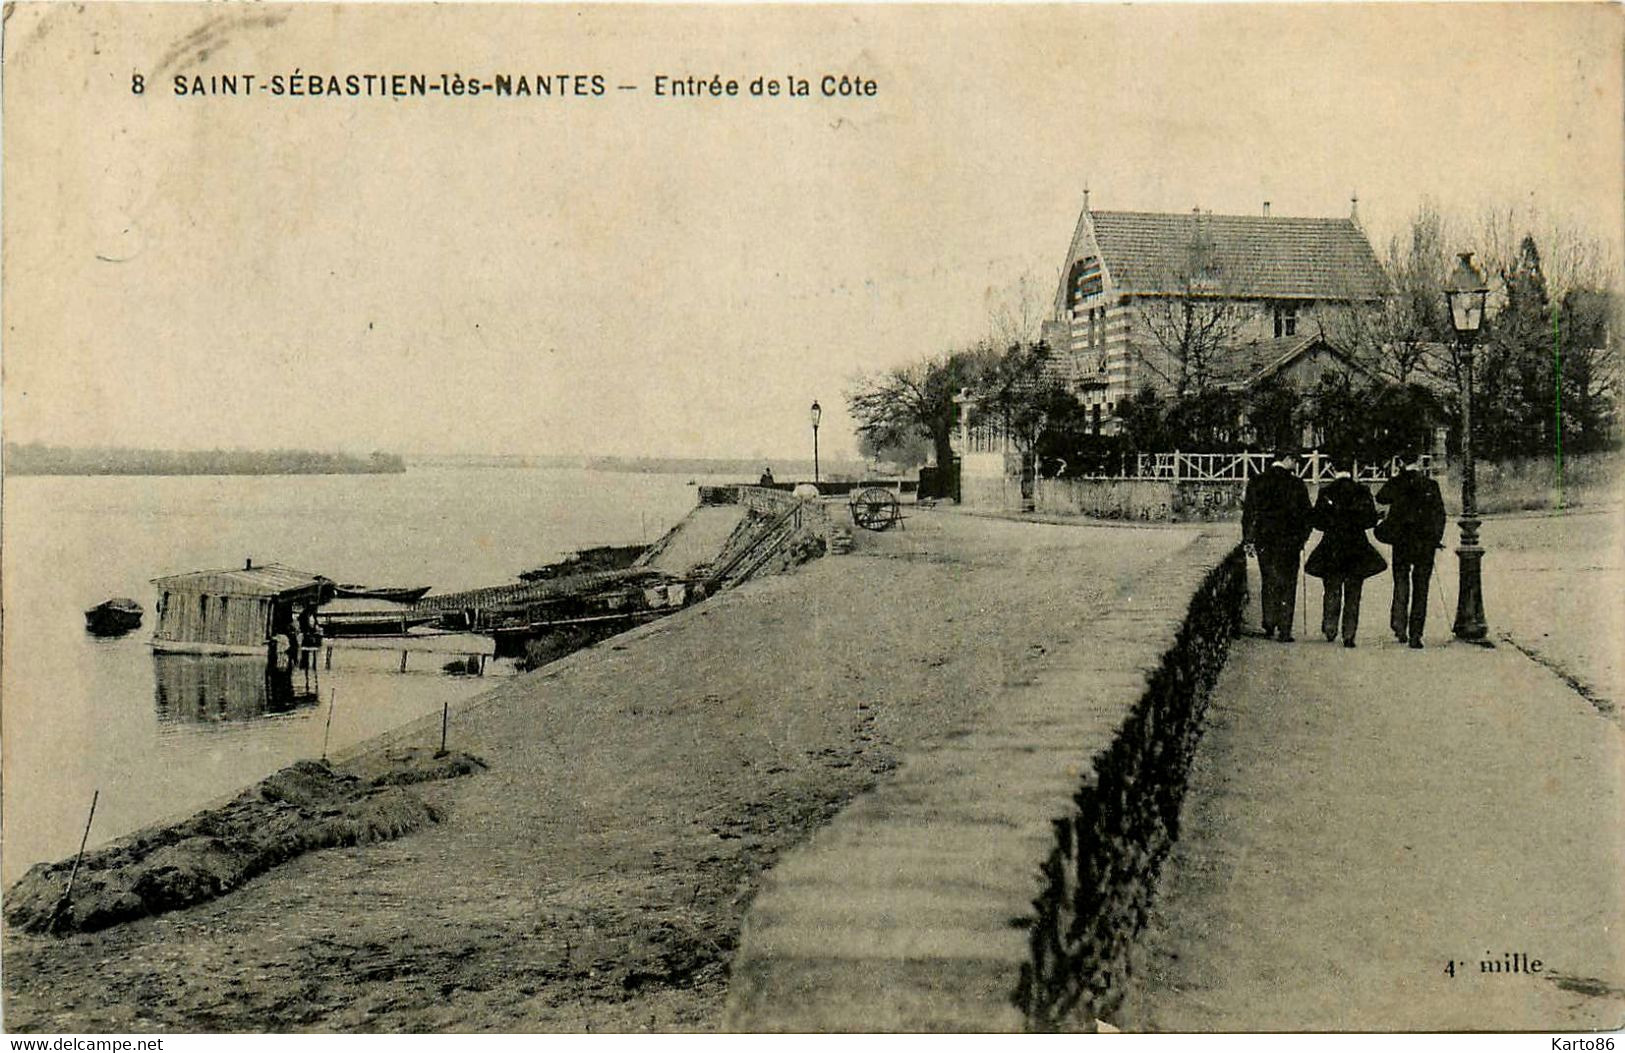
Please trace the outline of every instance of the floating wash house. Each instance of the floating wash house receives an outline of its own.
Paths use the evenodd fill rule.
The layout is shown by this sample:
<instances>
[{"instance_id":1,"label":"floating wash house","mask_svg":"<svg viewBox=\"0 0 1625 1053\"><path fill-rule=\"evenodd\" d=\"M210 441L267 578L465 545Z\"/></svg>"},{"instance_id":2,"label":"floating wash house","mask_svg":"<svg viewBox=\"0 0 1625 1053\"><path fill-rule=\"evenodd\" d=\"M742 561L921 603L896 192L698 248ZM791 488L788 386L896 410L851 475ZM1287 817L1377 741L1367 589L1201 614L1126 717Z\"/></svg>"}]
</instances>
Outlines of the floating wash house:
<instances>
[{"instance_id":1,"label":"floating wash house","mask_svg":"<svg viewBox=\"0 0 1625 1053\"><path fill-rule=\"evenodd\" d=\"M299 610L307 604L320 604L333 597L336 586L329 578L273 563L257 566L249 559L241 569L200 571L152 579L159 593L158 620L151 644L154 651L162 653L265 655L268 637L289 631Z\"/></svg>"}]
</instances>

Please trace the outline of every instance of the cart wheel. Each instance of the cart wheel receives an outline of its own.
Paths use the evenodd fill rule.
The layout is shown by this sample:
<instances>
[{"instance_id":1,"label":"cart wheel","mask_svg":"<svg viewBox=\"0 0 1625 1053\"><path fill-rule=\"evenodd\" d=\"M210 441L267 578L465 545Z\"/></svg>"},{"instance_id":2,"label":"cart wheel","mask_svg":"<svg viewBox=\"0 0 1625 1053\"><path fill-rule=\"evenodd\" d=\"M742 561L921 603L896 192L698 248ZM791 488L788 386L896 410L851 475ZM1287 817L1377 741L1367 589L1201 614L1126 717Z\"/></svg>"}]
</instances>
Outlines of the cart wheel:
<instances>
[{"instance_id":1,"label":"cart wheel","mask_svg":"<svg viewBox=\"0 0 1625 1053\"><path fill-rule=\"evenodd\" d=\"M901 519L900 504L896 495L890 490L879 487L871 487L854 494L850 501L850 510L855 524L871 531L885 531Z\"/></svg>"}]
</instances>

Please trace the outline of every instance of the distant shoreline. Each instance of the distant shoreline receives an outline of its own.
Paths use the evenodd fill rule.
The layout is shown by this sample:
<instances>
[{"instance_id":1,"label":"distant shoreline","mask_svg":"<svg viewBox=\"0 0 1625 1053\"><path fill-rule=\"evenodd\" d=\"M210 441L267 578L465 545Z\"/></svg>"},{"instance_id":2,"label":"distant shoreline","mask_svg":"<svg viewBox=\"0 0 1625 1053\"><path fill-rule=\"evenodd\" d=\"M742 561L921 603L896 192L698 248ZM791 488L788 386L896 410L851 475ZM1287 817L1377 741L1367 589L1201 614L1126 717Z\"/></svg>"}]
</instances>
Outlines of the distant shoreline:
<instances>
[{"instance_id":1,"label":"distant shoreline","mask_svg":"<svg viewBox=\"0 0 1625 1053\"><path fill-rule=\"evenodd\" d=\"M813 461L775 460L770 458L630 457L603 455L469 455L408 453L404 456L410 467L494 468L538 468L583 470L634 474L707 475L755 479L768 467L781 479L810 478L814 475ZM821 471L825 477L844 476L858 479L871 471L863 461L831 460L823 462Z\"/></svg>"},{"instance_id":2,"label":"distant shoreline","mask_svg":"<svg viewBox=\"0 0 1625 1053\"><path fill-rule=\"evenodd\" d=\"M10 476L164 476L398 474L406 471L405 459L395 454L376 452L365 457L305 450L233 450L187 451L121 448L77 448L48 446L41 444L6 444L4 448L4 472Z\"/></svg>"},{"instance_id":3,"label":"distant shoreline","mask_svg":"<svg viewBox=\"0 0 1625 1053\"><path fill-rule=\"evenodd\" d=\"M4 473L15 476L225 476L397 474L412 468L503 469L554 468L633 474L720 476L754 479L768 466L779 479L812 478L815 465L792 459L778 462L741 458L587 456L552 455L466 455L373 453L367 456L300 450L232 450L188 451L110 447L74 447L7 443L4 447ZM863 478L870 469L863 461L825 461L821 474L825 479Z\"/></svg>"}]
</instances>

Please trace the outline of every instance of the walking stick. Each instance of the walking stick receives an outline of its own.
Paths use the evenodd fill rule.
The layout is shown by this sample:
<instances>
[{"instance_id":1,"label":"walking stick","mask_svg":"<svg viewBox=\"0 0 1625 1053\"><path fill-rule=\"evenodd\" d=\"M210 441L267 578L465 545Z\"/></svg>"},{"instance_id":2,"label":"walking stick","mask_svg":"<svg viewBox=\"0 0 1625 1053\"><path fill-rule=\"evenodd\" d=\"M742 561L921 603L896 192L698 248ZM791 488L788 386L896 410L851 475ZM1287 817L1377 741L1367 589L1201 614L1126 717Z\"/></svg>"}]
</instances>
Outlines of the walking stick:
<instances>
[{"instance_id":1,"label":"walking stick","mask_svg":"<svg viewBox=\"0 0 1625 1053\"><path fill-rule=\"evenodd\" d=\"M1441 616L1448 619L1451 615L1450 609L1452 605L1443 595L1442 584L1442 577L1437 570L1437 562L1435 561L1432 568L1435 585L1435 593L1438 597L1442 606Z\"/></svg>"},{"instance_id":2,"label":"walking stick","mask_svg":"<svg viewBox=\"0 0 1625 1053\"><path fill-rule=\"evenodd\" d=\"M1300 584L1300 633L1307 635L1307 576L1300 565L1298 573Z\"/></svg>"}]
</instances>

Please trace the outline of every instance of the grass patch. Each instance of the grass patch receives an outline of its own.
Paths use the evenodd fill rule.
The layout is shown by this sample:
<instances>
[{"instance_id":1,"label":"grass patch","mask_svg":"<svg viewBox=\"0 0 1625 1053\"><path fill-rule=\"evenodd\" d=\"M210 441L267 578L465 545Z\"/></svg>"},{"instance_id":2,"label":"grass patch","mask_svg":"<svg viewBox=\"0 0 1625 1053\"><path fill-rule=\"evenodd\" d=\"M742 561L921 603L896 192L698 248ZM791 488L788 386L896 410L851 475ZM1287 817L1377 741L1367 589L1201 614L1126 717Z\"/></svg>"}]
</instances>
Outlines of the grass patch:
<instances>
[{"instance_id":1,"label":"grass patch","mask_svg":"<svg viewBox=\"0 0 1625 1053\"><path fill-rule=\"evenodd\" d=\"M6 894L5 918L15 928L34 933L90 932L129 920L183 908L224 895L259 874L308 851L391 840L439 819L432 807L399 784L466 774L485 768L484 763L463 753L436 757L428 751L392 751L412 756L384 757L361 775L337 772L321 761L300 761L264 779L222 807L203 811L176 825L141 830L85 855L74 881L71 900L64 901L74 860L36 864Z\"/></svg>"}]
</instances>

